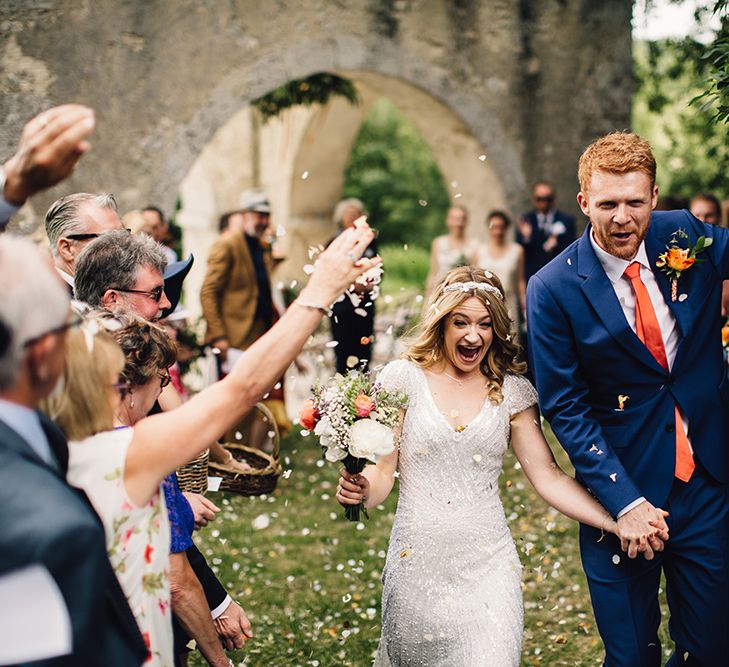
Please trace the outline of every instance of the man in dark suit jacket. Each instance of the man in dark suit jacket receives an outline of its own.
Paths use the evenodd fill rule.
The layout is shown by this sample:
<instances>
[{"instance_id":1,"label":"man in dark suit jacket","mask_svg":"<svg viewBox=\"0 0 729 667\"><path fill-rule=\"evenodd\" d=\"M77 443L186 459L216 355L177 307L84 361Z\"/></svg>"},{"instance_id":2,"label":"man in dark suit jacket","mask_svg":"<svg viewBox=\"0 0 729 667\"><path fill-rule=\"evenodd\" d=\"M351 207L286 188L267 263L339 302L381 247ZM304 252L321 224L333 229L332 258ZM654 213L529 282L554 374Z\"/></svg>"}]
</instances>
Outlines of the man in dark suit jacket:
<instances>
[{"instance_id":1,"label":"man in dark suit jacket","mask_svg":"<svg viewBox=\"0 0 729 667\"><path fill-rule=\"evenodd\" d=\"M545 181L539 181L532 187L532 201L534 209L522 216L517 225L516 240L524 248L525 266L525 280L527 281L539 270L566 248L576 238L575 217L556 209L556 194L553 185Z\"/></svg>"},{"instance_id":2,"label":"man in dark suit jacket","mask_svg":"<svg viewBox=\"0 0 729 667\"><path fill-rule=\"evenodd\" d=\"M0 304L0 492L0 575L33 564L45 566L58 585L69 613L72 631L72 653L32 663L49 667L108 666L130 667L141 665L147 657L147 649L107 556L103 526L84 493L69 486L64 479L68 455L64 437L54 425L35 410L38 402L52 391L63 370L65 332L68 328L69 302L63 284L50 266L31 243L4 236L0 241L0 280L5 287ZM28 620L38 624L39 633L43 633L42 618Z\"/></svg>"},{"instance_id":3,"label":"man in dark suit jacket","mask_svg":"<svg viewBox=\"0 0 729 667\"><path fill-rule=\"evenodd\" d=\"M530 357L538 387L541 408L576 469L577 477L617 519L621 540L581 525L580 545L597 624L606 649L605 665L659 666L663 657L657 631L661 620L658 595L662 571L666 578L670 617L669 631L676 650L668 665L726 666L729 642L729 387L722 362L720 309L722 281L729 277L729 230L702 223L686 211L652 212L656 205L655 163L649 144L633 133L612 133L588 147L580 160L580 206L591 222L582 237L532 278L527 289ZM670 537L665 543L655 528L663 519L658 507L667 510ZM697 261L689 254L696 247L705 247Z\"/></svg>"}]
</instances>

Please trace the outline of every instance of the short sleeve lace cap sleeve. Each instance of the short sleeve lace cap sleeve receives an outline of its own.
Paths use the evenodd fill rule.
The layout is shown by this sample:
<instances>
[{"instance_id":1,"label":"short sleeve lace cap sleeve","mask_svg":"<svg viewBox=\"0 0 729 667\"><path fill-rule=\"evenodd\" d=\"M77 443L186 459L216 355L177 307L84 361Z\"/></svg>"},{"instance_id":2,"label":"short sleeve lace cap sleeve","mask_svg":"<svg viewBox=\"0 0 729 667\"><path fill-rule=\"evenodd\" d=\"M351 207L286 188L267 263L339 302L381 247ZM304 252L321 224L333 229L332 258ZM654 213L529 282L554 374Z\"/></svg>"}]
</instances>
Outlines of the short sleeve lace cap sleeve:
<instances>
[{"instance_id":1,"label":"short sleeve lace cap sleeve","mask_svg":"<svg viewBox=\"0 0 729 667\"><path fill-rule=\"evenodd\" d=\"M505 404L508 407L510 418L517 414L536 404L538 400L537 392L531 383L523 376L511 374L507 374L504 379L503 390Z\"/></svg>"},{"instance_id":2,"label":"short sleeve lace cap sleeve","mask_svg":"<svg viewBox=\"0 0 729 667\"><path fill-rule=\"evenodd\" d=\"M409 395L409 380L411 368L411 363L405 360L400 359L389 362L377 375L377 381L386 389L390 391L398 391Z\"/></svg>"}]
</instances>

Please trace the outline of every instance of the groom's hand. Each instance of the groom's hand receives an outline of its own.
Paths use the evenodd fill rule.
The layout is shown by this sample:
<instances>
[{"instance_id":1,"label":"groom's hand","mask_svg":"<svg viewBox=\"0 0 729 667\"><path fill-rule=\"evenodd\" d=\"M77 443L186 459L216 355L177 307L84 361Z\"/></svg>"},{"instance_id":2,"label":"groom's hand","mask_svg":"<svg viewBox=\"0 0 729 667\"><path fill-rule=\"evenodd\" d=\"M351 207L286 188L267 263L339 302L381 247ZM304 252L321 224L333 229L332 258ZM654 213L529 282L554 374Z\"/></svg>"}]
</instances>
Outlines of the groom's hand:
<instances>
[{"instance_id":1,"label":"groom's hand","mask_svg":"<svg viewBox=\"0 0 729 667\"><path fill-rule=\"evenodd\" d=\"M622 550L631 558L635 558L639 553L643 553L647 560L652 560L655 552L664 550L664 543L668 538L668 529L664 518L666 513L656 508L648 501L644 501L620 517L617 521Z\"/></svg>"}]
</instances>

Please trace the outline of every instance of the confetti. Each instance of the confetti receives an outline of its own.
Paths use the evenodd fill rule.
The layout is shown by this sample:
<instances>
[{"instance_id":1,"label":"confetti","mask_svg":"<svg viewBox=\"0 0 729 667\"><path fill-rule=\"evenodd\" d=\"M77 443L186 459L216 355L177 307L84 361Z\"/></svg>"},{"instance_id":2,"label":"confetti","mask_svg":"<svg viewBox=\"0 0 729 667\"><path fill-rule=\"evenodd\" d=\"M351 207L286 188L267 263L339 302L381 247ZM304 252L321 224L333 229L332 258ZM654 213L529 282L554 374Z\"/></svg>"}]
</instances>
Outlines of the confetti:
<instances>
[{"instance_id":1,"label":"confetti","mask_svg":"<svg viewBox=\"0 0 729 667\"><path fill-rule=\"evenodd\" d=\"M363 345L368 345L370 342L370 337L364 336L360 338L360 344Z\"/></svg>"},{"instance_id":2,"label":"confetti","mask_svg":"<svg viewBox=\"0 0 729 667\"><path fill-rule=\"evenodd\" d=\"M567 264L571 266L572 265L572 261L571 258L568 258L567 260Z\"/></svg>"},{"instance_id":3,"label":"confetti","mask_svg":"<svg viewBox=\"0 0 729 667\"><path fill-rule=\"evenodd\" d=\"M678 297L678 301L681 302L685 301L688 297L689 296L685 293L683 293Z\"/></svg>"},{"instance_id":4,"label":"confetti","mask_svg":"<svg viewBox=\"0 0 729 667\"><path fill-rule=\"evenodd\" d=\"M612 556L612 560L613 564L618 565L621 561L620 555L616 554Z\"/></svg>"},{"instance_id":5,"label":"confetti","mask_svg":"<svg viewBox=\"0 0 729 667\"><path fill-rule=\"evenodd\" d=\"M421 207L425 207L428 205L428 201L424 199L420 199L418 202Z\"/></svg>"},{"instance_id":6,"label":"confetti","mask_svg":"<svg viewBox=\"0 0 729 667\"><path fill-rule=\"evenodd\" d=\"M307 180L309 176L309 171L304 171L301 175L301 179L303 180Z\"/></svg>"},{"instance_id":7,"label":"confetti","mask_svg":"<svg viewBox=\"0 0 729 667\"><path fill-rule=\"evenodd\" d=\"M400 552L400 558L403 558L408 557L412 554L412 550L409 548L406 549Z\"/></svg>"},{"instance_id":8,"label":"confetti","mask_svg":"<svg viewBox=\"0 0 729 667\"><path fill-rule=\"evenodd\" d=\"M306 275L310 275L315 272L315 267L311 264L307 264L303 266L303 270Z\"/></svg>"},{"instance_id":9,"label":"confetti","mask_svg":"<svg viewBox=\"0 0 729 667\"><path fill-rule=\"evenodd\" d=\"M462 195L461 193L457 193L454 195L454 199L458 199L462 197Z\"/></svg>"},{"instance_id":10,"label":"confetti","mask_svg":"<svg viewBox=\"0 0 729 667\"><path fill-rule=\"evenodd\" d=\"M283 479L289 479L292 473L292 470L290 469L286 469L288 470L283 471L282 475Z\"/></svg>"},{"instance_id":11,"label":"confetti","mask_svg":"<svg viewBox=\"0 0 729 667\"><path fill-rule=\"evenodd\" d=\"M252 522L252 526L254 530L262 530L268 528L270 524L270 519L269 515L264 513L257 516Z\"/></svg>"},{"instance_id":12,"label":"confetti","mask_svg":"<svg viewBox=\"0 0 729 667\"><path fill-rule=\"evenodd\" d=\"M346 604L347 603L351 601L352 597L350 594L347 594L342 597L342 602Z\"/></svg>"},{"instance_id":13,"label":"confetti","mask_svg":"<svg viewBox=\"0 0 729 667\"><path fill-rule=\"evenodd\" d=\"M362 317L367 317L368 313L365 309L361 308L355 308L354 313Z\"/></svg>"},{"instance_id":14,"label":"confetti","mask_svg":"<svg viewBox=\"0 0 729 667\"><path fill-rule=\"evenodd\" d=\"M611 473L609 476L611 480L615 483L617 479L617 473Z\"/></svg>"},{"instance_id":15,"label":"confetti","mask_svg":"<svg viewBox=\"0 0 729 667\"><path fill-rule=\"evenodd\" d=\"M346 362L346 366L349 368L353 368L358 365L359 361L359 360L358 356L351 355L347 357Z\"/></svg>"},{"instance_id":16,"label":"confetti","mask_svg":"<svg viewBox=\"0 0 729 667\"><path fill-rule=\"evenodd\" d=\"M478 156L479 161L484 162L486 159L486 155L484 154L482 154Z\"/></svg>"},{"instance_id":17,"label":"confetti","mask_svg":"<svg viewBox=\"0 0 729 667\"><path fill-rule=\"evenodd\" d=\"M403 245L403 250L406 251L408 250L408 244L406 243L404 244Z\"/></svg>"},{"instance_id":18,"label":"confetti","mask_svg":"<svg viewBox=\"0 0 729 667\"><path fill-rule=\"evenodd\" d=\"M340 343L337 341L330 341L326 343L325 342L325 347L329 348L333 348L337 346Z\"/></svg>"},{"instance_id":19,"label":"confetti","mask_svg":"<svg viewBox=\"0 0 729 667\"><path fill-rule=\"evenodd\" d=\"M476 463L480 463L482 460L482 455L478 454L474 454L472 458Z\"/></svg>"},{"instance_id":20,"label":"confetti","mask_svg":"<svg viewBox=\"0 0 729 667\"><path fill-rule=\"evenodd\" d=\"M623 411L626 403L630 398L628 395L620 395L619 393L618 398L618 406L617 410L619 411Z\"/></svg>"}]
</instances>

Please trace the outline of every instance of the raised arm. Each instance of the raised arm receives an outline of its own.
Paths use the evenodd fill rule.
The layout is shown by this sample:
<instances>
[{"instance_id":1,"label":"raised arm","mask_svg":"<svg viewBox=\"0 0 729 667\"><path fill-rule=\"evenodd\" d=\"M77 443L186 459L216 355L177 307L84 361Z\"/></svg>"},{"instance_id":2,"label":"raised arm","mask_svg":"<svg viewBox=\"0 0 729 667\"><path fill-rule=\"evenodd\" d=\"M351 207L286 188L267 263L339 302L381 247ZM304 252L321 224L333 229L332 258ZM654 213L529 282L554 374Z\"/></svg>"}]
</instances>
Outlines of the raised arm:
<instances>
[{"instance_id":1,"label":"raised arm","mask_svg":"<svg viewBox=\"0 0 729 667\"><path fill-rule=\"evenodd\" d=\"M372 231L367 225L345 231L320 255L317 267L308 284L294 303L274 326L248 349L225 378L204 390L175 410L145 418L136 425L127 461L128 473L152 493L161 479L180 465L188 461L238 421L270 388L290 364L318 325L324 312L361 273L380 263L380 259L359 259L373 237Z\"/></svg>"}]
</instances>

